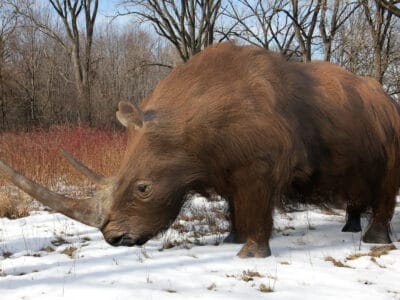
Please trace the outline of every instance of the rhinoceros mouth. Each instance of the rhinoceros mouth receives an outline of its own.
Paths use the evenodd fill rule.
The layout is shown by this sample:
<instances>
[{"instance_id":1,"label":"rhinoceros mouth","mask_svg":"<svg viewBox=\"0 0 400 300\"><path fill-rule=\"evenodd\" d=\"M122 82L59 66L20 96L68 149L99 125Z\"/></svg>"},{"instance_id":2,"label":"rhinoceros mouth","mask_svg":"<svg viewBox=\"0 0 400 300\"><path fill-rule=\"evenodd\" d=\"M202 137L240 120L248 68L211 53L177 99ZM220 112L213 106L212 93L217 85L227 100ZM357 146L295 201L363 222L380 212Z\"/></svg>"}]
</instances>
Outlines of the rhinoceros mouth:
<instances>
[{"instance_id":1,"label":"rhinoceros mouth","mask_svg":"<svg viewBox=\"0 0 400 300\"><path fill-rule=\"evenodd\" d=\"M140 246L146 243L150 238L148 237L140 237L138 238L131 235L127 233L124 233L124 234L111 237L106 239L107 243L111 245L116 247L121 246L127 246L129 247L138 245L139 246Z\"/></svg>"}]
</instances>

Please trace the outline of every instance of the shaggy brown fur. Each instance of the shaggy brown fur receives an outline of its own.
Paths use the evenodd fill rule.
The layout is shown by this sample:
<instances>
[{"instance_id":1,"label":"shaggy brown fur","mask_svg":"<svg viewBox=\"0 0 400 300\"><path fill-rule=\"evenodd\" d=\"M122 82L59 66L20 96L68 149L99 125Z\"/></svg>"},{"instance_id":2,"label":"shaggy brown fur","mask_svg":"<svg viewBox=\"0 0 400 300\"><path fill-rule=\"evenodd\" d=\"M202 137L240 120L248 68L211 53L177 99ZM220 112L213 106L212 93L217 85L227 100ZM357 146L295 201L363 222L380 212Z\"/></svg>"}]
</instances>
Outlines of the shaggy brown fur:
<instances>
[{"instance_id":1,"label":"shaggy brown fur","mask_svg":"<svg viewBox=\"0 0 400 300\"><path fill-rule=\"evenodd\" d=\"M323 62L316 62L305 64L288 62L279 55L251 46L236 46L229 42L208 48L171 72L143 102L140 108L121 102L118 115L120 121L128 127L130 139L124 163L116 178L117 183L102 232L111 244L139 244L169 226L177 215L187 193L192 190L203 192L210 187L229 200L234 231L228 240L246 242L238 256L266 256L270 254L268 243L273 225L272 215L275 202L284 199L295 199L319 204L330 199L347 199L349 218L347 231L357 231L352 223L359 221L359 215L367 209L372 209L372 223L363 240L369 242L390 242L388 228L394 209L396 192L400 185L400 153L399 149L400 121L398 107L373 79L358 77L335 65Z\"/></svg>"}]
</instances>

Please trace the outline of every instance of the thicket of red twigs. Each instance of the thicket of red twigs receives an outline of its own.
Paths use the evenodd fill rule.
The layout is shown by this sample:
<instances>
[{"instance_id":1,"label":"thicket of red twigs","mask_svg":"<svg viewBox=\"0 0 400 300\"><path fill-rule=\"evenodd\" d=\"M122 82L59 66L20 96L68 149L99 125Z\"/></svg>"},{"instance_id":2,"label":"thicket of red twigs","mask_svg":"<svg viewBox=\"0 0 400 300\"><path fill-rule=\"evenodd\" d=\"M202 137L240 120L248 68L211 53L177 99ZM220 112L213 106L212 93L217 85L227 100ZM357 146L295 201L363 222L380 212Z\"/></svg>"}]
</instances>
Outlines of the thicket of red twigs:
<instances>
[{"instance_id":1,"label":"thicket of red twigs","mask_svg":"<svg viewBox=\"0 0 400 300\"><path fill-rule=\"evenodd\" d=\"M60 189L60 186L74 186L83 187L91 184L84 177L72 168L59 152L59 148L64 148L79 160L96 172L103 175L111 175L117 170L126 147L126 133L122 131L92 128L85 126L55 126L48 129L37 128L26 132L5 132L0 134L0 159L20 172L30 178L54 190ZM27 214L29 205L15 188L0 175L0 216L16 217Z\"/></svg>"}]
</instances>

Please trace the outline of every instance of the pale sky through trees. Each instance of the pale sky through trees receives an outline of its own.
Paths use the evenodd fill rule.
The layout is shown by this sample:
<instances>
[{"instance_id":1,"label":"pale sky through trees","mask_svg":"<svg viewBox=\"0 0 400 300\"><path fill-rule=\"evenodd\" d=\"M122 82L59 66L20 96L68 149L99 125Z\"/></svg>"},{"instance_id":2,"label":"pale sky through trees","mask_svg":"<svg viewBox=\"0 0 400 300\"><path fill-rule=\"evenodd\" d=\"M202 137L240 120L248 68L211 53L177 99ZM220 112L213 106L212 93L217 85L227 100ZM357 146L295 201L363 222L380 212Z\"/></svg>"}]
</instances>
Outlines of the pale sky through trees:
<instances>
[{"instance_id":1,"label":"pale sky through trees","mask_svg":"<svg viewBox=\"0 0 400 300\"><path fill-rule=\"evenodd\" d=\"M113 12L115 9L116 4L117 6L118 1L116 0L100 0L99 3L100 11L105 14L109 14Z\"/></svg>"},{"instance_id":2,"label":"pale sky through trees","mask_svg":"<svg viewBox=\"0 0 400 300\"><path fill-rule=\"evenodd\" d=\"M99 0L99 7L98 22L101 23L106 23L110 22L117 12L117 7L119 0ZM113 22L118 24L122 24L132 19L131 18L130 16L119 16L113 20Z\"/></svg>"}]
</instances>

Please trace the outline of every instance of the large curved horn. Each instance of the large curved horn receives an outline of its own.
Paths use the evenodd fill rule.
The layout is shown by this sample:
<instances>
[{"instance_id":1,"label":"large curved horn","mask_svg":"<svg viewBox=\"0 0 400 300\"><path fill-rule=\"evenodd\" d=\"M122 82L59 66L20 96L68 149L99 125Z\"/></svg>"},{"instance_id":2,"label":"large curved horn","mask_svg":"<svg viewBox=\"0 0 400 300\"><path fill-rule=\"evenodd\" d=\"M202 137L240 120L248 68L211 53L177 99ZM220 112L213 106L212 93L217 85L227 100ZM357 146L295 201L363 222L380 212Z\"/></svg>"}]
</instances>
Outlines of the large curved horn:
<instances>
[{"instance_id":1,"label":"large curved horn","mask_svg":"<svg viewBox=\"0 0 400 300\"><path fill-rule=\"evenodd\" d=\"M87 225L99 228L102 222L103 216L101 212L100 203L91 199L84 199L78 200L69 198L51 191L27 178L14 170L0 160L0 171L5 177L22 190L42 203L56 211Z\"/></svg>"},{"instance_id":2,"label":"large curved horn","mask_svg":"<svg viewBox=\"0 0 400 300\"><path fill-rule=\"evenodd\" d=\"M103 176L97 174L93 171L84 165L79 161L75 159L72 155L63 149L59 149L62 154L73 167L78 171L89 178L90 179L95 183L99 183L103 182L104 178Z\"/></svg>"}]
</instances>

